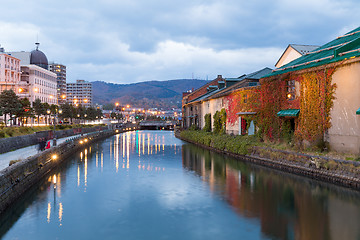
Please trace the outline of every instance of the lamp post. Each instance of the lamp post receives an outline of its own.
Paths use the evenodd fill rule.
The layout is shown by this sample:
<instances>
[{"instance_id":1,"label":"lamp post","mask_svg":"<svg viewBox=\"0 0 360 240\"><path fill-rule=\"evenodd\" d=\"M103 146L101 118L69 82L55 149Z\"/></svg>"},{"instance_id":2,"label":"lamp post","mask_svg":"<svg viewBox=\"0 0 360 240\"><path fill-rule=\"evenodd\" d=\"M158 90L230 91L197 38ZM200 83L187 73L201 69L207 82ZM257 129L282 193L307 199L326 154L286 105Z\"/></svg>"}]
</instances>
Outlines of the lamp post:
<instances>
[{"instance_id":1,"label":"lamp post","mask_svg":"<svg viewBox=\"0 0 360 240\"><path fill-rule=\"evenodd\" d=\"M60 113L61 115L62 111L61 109L57 110L59 109L55 109L55 112L53 116L53 146L56 146L57 145L56 134L56 120L58 117L58 113ZM51 117L51 110L49 109L48 108L47 113L50 114L50 119Z\"/></svg>"}]
</instances>

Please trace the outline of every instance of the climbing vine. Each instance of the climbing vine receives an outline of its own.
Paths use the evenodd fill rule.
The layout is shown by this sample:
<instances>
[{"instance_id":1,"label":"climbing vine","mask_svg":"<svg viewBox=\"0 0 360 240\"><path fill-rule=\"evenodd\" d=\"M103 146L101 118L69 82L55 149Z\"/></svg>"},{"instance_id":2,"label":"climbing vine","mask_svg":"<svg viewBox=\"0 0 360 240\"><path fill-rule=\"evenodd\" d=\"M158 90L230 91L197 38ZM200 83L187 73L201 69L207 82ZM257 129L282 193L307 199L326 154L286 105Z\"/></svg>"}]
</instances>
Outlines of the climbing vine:
<instances>
[{"instance_id":1,"label":"climbing vine","mask_svg":"<svg viewBox=\"0 0 360 240\"><path fill-rule=\"evenodd\" d=\"M207 132L211 132L211 114L209 113L207 114L205 114L204 119L205 124L203 130Z\"/></svg>"},{"instance_id":2,"label":"climbing vine","mask_svg":"<svg viewBox=\"0 0 360 240\"><path fill-rule=\"evenodd\" d=\"M232 126L237 123L239 117L236 113L243 112L255 112L259 111L260 103L259 99L260 95L260 88L258 87L254 87L252 88L244 88L238 91L232 93L225 97L225 101L227 118L227 124L231 125ZM251 119L253 118L251 117L247 117Z\"/></svg>"},{"instance_id":3,"label":"climbing vine","mask_svg":"<svg viewBox=\"0 0 360 240\"><path fill-rule=\"evenodd\" d=\"M322 138L326 130L331 127L330 118L330 111L333 104L334 96L336 85L331 83L332 76L336 68L328 68L328 69L298 74L291 73L264 79L261 80L261 109L258 115L258 125L260 129L260 133L262 137L271 140L281 139L283 133L288 127L286 123L286 118L277 117L277 113L281 110L288 109L300 109L299 117L295 121L296 128L295 131L295 136L298 141L306 140L310 142L316 141ZM287 81L294 80L300 88L300 95L293 100L287 100Z\"/></svg>"},{"instance_id":4,"label":"climbing vine","mask_svg":"<svg viewBox=\"0 0 360 240\"><path fill-rule=\"evenodd\" d=\"M299 123L294 135L300 140L315 141L323 138L325 131L331 127L330 115L330 111L333 105L334 96L336 85L331 83L332 76L336 68L332 68L323 70L302 74L302 81L300 93L300 106Z\"/></svg>"},{"instance_id":5,"label":"climbing vine","mask_svg":"<svg viewBox=\"0 0 360 240\"><path fill-rule=\"evenodd\" d=\"M213 117L214 119L214 132L217 133L225 133L226 131L226 111L223 107L220 112L218 111L217 110Z\"/></svg>"},{"instance_id":6,"label":"climbing vine","mask_svg":"<svg viewBox=\"0 0 360 240\"><path fill-rule=\"evenodd\" d=\"M289 75L285 76L275 76L278 78L269 78L261 80L261 93L260 97L261 105L261 109L258 115L258 120L259 132L262 137L271 140L280 139L281 135L281 131L282 121L276 114L282 109L286 109L290 107L286 98L286 79L289 79ZM291 104L291 108L295 108L299 106L299 100L293 100L289 103ZM294 80L298 81L298 79L291 78Z\"/></svg>"}]
</instances>

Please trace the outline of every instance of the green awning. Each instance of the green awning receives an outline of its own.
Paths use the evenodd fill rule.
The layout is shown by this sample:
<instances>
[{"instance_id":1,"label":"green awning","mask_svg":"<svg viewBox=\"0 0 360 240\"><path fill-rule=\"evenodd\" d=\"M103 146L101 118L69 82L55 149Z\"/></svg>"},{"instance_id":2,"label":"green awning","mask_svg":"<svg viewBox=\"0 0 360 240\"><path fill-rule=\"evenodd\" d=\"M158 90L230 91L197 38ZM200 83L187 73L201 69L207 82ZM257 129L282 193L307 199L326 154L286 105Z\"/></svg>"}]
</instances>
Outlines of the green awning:
<instances>
[{"instance_id":1,"label":"green awning","mask_svg":"<svg viewBox=\"0 0 360 240\"><path fill-rule=\"evenodd\" d=\"M360 115L360 107L356 112L357 115Z\"/></svg>"},{"instance_id":2,"label":"green awning","mask_svg":"<svg viewBox=\"0 0 360 240\"><path fill-rule=\"evenodd\" d=\"M299 115L300 109L285 109L287 110L282 110L277 113L278 116L281 117L297 117Z\"/></svg>"}]
</instances>

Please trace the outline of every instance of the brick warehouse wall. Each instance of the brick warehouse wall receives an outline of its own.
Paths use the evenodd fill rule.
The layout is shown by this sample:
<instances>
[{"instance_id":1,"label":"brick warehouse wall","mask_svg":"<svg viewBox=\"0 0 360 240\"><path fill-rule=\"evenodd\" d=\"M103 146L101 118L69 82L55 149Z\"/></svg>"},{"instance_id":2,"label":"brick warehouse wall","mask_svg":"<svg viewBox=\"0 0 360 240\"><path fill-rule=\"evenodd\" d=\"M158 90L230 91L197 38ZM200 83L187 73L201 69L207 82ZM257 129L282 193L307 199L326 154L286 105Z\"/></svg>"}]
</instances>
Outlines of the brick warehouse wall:
<instances>
[{"instance_id":1,"label":"brick warehouse wall","mask_svg":"<svg viewBox=\"0 0 360 240\"><path fill-rule=\"evenodd\" d=\"M35 183L41 179L55 167L57 166L72 154L85 146L101 139L103 139L115 134L115 130L107 130L99 132L91 133L86 136L80 137L73 140L70 140L50 149L28 158L20 162L16 163L0 172L0 215L4 213L5 209L9 207L14 202ZM80 140L87 138L88 140L86 144L80 142ZM51 159L54 154L58 155L56 159Z\"/></svg>"}]
</instances>

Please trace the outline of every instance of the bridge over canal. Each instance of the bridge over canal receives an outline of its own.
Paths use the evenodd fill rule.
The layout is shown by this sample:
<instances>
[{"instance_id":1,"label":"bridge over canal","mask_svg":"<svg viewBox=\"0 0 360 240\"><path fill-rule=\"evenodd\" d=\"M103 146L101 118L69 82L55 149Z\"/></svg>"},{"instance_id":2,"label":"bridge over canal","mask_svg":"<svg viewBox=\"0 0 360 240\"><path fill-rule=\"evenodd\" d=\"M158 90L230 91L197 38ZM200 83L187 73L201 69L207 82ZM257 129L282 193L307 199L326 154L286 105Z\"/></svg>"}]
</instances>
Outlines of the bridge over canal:
<instances>
[{"instance_id":1,"label":"bridge over canal","mask_svg":"<svg viewBox=\"0 0 360 240\"><path fill-rule=\"evenodd\" d=\"M175 125L176 125L176 121L151 121L145 120L141 122L140 121L139 127L140 125L140 129L145 130L173 130Z\"/></svg>"}]
</instances>

